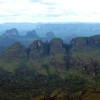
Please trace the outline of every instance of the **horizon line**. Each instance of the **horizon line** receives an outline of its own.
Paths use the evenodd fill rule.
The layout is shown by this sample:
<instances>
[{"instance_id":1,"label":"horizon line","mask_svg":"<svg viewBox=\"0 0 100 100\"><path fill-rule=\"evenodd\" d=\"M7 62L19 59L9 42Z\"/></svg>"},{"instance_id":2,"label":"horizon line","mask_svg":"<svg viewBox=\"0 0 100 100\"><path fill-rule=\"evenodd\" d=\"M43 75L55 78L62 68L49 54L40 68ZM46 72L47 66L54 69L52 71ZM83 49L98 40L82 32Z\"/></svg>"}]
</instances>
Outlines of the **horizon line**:
<instances>
[{"instance_id":1,"label":"horizon line","mask_svg":"<svg viewBox=\"0 0 100 100\"><path fill-rule=\"evenodd\" d=\"M70 23L100 23L100 22L76 22L72 21L74 22L6 22L0 23L0 24L4 24L13 23L30 23L34 24L38 23L42 23L46 24L51 23L56 23L54 24L59 23L65 24Z\"/></svg>"}]
</instances>

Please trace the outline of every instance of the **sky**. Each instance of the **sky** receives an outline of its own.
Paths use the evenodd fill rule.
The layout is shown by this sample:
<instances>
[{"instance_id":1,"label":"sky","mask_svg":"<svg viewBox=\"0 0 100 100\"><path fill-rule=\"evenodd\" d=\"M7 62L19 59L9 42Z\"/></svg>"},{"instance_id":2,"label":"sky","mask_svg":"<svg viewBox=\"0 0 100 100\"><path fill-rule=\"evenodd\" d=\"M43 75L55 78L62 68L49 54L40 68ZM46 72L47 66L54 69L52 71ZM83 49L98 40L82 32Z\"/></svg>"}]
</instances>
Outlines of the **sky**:
<instances>
[{"instance_id":1,"label":"sky","mask_svg":"<svg viewBox=\"0 0 100 100\"><path fill-rule=\"evenodd\" d=\"M13 22L30 22L34 23L39 22L72 22L100 22L100 0L0 0L0 23Z\"/></svg>"}]
</instances>

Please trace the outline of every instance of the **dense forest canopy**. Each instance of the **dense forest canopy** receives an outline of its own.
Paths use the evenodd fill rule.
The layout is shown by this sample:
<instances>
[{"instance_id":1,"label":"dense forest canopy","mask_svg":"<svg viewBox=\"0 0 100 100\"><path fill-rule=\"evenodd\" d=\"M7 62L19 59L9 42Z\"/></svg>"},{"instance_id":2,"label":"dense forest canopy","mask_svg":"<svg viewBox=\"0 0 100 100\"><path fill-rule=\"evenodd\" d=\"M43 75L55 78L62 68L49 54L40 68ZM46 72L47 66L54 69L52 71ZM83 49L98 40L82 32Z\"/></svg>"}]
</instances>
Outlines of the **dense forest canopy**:
<instances>
[{"instance_id":1,"label":"dense forest canopy","mask_svg":"<svg viewBox=\"0 0 100 100\"><path fill-rule=\"evenodd\" d=\"M2 100L6 99L11 100L18 100L16 99L23 100L28 100L26 99L33 100L41 100L41 98L44 100L63 100L65 97L65 100L78 100L80 99L85 100L85 96L88 91L88 97L89 99L91 95L95 95L95 98L98 100L100 95L98 91L100 90L100 63L100 40L99 35L95 35L97 36L85 37L80 37L72 39L70 44L65 44L62 39L58 38L54 38L48 42L44 42L41 40L36 40L29 45L29 47L26 47L19 42L16 42L4 51L0 57L0 92L1 90L0 99Z\"/></svg>"}]
</instances>

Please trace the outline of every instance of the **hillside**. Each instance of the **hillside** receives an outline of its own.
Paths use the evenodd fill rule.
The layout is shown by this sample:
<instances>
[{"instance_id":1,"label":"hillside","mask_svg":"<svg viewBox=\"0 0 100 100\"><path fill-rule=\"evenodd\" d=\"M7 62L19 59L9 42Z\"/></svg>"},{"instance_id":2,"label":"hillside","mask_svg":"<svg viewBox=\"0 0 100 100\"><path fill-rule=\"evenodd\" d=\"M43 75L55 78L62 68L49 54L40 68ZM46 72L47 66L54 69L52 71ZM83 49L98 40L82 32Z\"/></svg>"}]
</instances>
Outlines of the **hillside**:
<instances>
[{"instance_id":1,"label":"hillside","mask_svg":"<svg viewBox=\"0 0 100 100\"><path fill-rule=\"evenodd\" d=\"M0 58L0 88L1 93L0 95L0 99L2 100L6 99L13 100L19 99L20 100L50 100L80 100L78 99L85 100L90 100L91 96L93 96L93 98L100 98L99 93L96 91L100 91L100 39L100 35L96 36L88 37L80 37L76 38L71 41L71 44L65 44L60 38L56 38L52 39L49 43L48 41L44 42L40 40L36 40L32 43L30 44L28 48L25 48L21 43L17 42L7 49L5 51ZM84 89L88 88L89 87L93 87L93 93L89 92L91 95L87 97L89 98L84 98L87 93Z\"/></svg>"}]
</instances>

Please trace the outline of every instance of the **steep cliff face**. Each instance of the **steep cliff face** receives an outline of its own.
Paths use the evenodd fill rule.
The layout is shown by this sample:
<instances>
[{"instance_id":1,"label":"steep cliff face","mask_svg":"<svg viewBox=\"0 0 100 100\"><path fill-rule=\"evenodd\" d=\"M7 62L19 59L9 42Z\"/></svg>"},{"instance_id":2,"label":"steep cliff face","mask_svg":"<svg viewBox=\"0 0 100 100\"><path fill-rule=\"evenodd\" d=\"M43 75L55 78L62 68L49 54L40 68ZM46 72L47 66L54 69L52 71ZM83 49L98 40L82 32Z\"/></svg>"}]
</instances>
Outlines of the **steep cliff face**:
<instances>
[{"instance_id":1,"label":"steep cliff face","mask_svg":"<svg viewBox=\"0 0 100 100\"><path fill-rule=\"evenodd\" d=\"M34 30L32 31L28 31L26 35L27 37L34 38L38 39L40 37L36 34L38 33Z\"/></svg>"},{"instance_id":2,"label":"steep cliff face","mask_svg":"<svg viewBox=\"0 0 100 100\"><path fill-rule=\"evenodd\" d=\"M58 68L66 69L66 48L65 48L62 40L58 38L55 38L51 40L50 45L50 49L49 56L51 57L50 64Z\"/></svg>"},{"instance_id":3,"label":"steep cliff face","mask_svg":"<svg viewBox=\"0 0 100 100\"><path fill-rule=\"evenodd\" d=\"M70 63L71 65L69 66L74 66L74 68L77 68L75 69L80 70L81 67L81 72L82 70L84 74L88 74L94 76L98 74L99 74L100 70L100 65L99 67L100 61L100 35L96 36L81 38L76 38L71 41L71 42L73 46L71 50L71 55L72 53L71 57L71 61Z\"/></svg>"},{"instance_id":4,"label":"steep cliff face","mask_svg":"<svg viewBox=\"0 0 100 100\"><path fill-rule=\"evenodd\" d=\"M61 39L57 38L52 39L50 42L45 42L45 43L40 40L37 40L32 43L26 51L26 48L19 43L16 43L12 45L9 49L7 49L2 57L3 62L10 63L14 62L14 66L15 65L19 64L19 62L22 62L26 60L26 58L29 65L30 66L38 68L37 70L40 68L41 71L42 69L47 73L53 70L53 72L55 72L59 73L59 70L61 73L61 70L58 69L60 69L64 70L68 68L73 68L77 70L78 71L82 72L83 74L87 74L93 76L100 75L99 73L100 71L100 47L98 46L99 47L95 46L100 44L99 43L99 38L95 37L96 38L92 37L91 36L91 41L93 41L92 39L94 39L96 41L91 44L91 42L85 42L90 39L86 38L77 39L79 38L72 40L72 44L73 42L72 48L70 44L68 48L66 44L65 45ZM44 66L48 66L48 70L44 68L46 67ZM3 66L5 66L4 63L0 65L2 65ZM6 60L3 60L4 58ZM93 44L93 48L92 46ZM7 69L7 66L6 67Z\"/></svg>"},{"instance_id":5,"label":"steep cliff face","mask_svg":"<svg viewBox=\"0 0 100 100\"><path fill-rule=\"evenodd\" d=\"M98 35L90 37L88 43L92 45L100 45L100 35Z\"/></svg>"},{"instance_id":6,"label":"steep cliff face","mask_svg":"<svg viewBox=\"0 0 100 100\"><path fill-rule=\"evenodd\" d=\"M64 45L62 40L58 38L54 38L56 39L52 39L51 42L47 43L49 42L44 43L40 40L37 40L32 43L29 48L29 58L30 58L34 61L32 62L36 61L35 63L37 62L38 63L37 66L41 67L42 64L48 66L52 66L56 68L60 68L65 69L66 67L66 60L65 62L66 54L66 48L64 48ZM37 65L32 64L35 66Z\"/></svg>"},{"instance_id":7,"label":"steep cliff face","mask_svg":"<svg viewBox=\"0 0 100 100\"><path fill-rule=\"evenodd\" d=\"M40 58L41 58L45 55L44 48L44 44L41 40L37 40L33 42L29 47L30 52L29 53L29 57L33 59Z\"/></svg>"},{"instance_id":8,"label":"steep cliff face","mask_svg":"<svg viewBox=\"0 0 100 100\"><path fill-rule=\"evenodd\" d=\"M82 48L88 45L88 38L80 37L78 38L72 39L71 44L79 48Z\"/></svg>"},{"instance_id":9,"label":"steep cliff face","mask_svg":"<svg viewBox=\"0 0 100 100\"><path fill-rule=\"evenodd\" d=\"M37 51L38 53L43 53L45 55L46 52L44 52L45 51L47 50L47 51L49 55L64 54L66 53L66 48L64 47L63 41L60 39L59 38L52 39L50 43L47 42L45 43L42 42L41 40L37 40L32 43L29 48L31 53L31 51ZM36 52L34 52L36 54ZM45 50L45 49L47 49ZM43 51L43 52L42 51ZM44 52L44 53L43 52ZM40 55L41 55L41 54Z\"/></svg>"},{"instance_id":10,"label":"steep cliff face","mask_svg":"<svg viewBox=\"0 0 100 100\"><path fill-rule=\"evenodd\" d=\"M59 38L55 38L51 40L50 45L50 54L53 55L60 53L65 54L66 53L66 49L64 47L63 41Z\"/></svg>"},{"instance_id":11,"label":"steep cliff face","mask_svg":"<svg viewBox=\"0 0 100 100\"><path fill-rule=\"evenodd\" d=\"M72 39L71 44L79 48L83 48L87 46L93 46L100 45L100 35L95 35L97 36L87 37L80 37Z\"/></svg>"}]
</instances>

